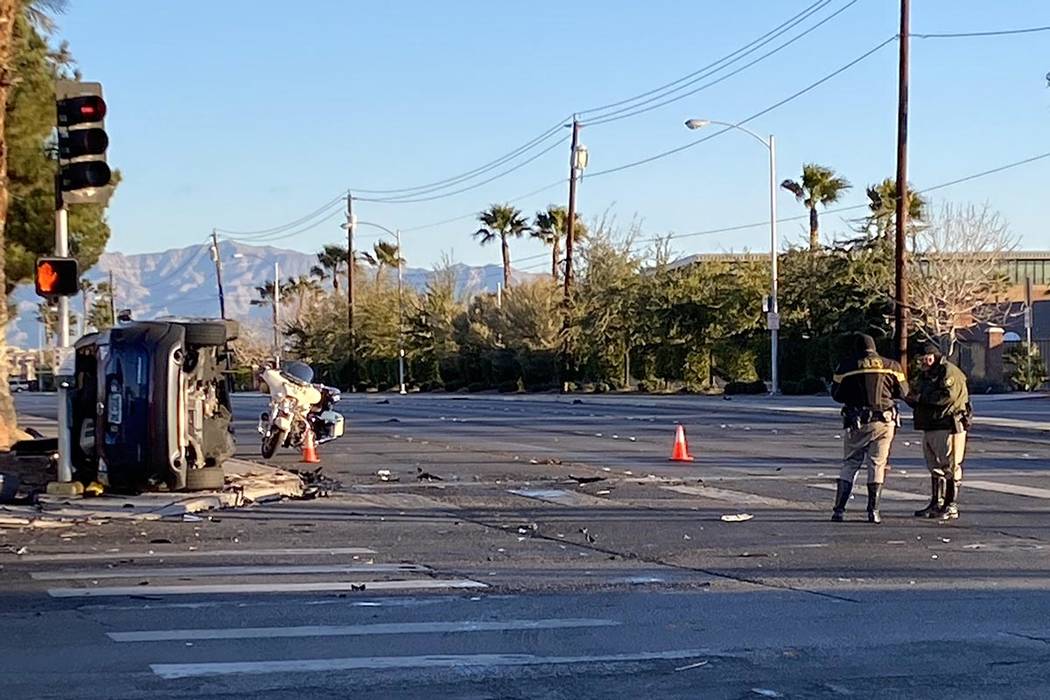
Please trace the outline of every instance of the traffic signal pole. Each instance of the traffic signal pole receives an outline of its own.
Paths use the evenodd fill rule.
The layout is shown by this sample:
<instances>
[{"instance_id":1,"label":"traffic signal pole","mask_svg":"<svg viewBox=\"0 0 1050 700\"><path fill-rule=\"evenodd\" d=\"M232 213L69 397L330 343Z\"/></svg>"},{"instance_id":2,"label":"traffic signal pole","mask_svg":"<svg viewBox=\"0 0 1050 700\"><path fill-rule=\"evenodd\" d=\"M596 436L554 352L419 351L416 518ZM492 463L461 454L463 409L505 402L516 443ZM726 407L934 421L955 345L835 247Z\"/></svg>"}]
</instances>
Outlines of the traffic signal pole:
<instances>
[{"instance_id":1,"label":"traffic signal pole","mask_svg":"<svg viewBox=\"0 0 1050 700\"><path fill-rule=\"evenodd\" d=\"M55 200L55 256L60 257L68 257L68 212L65 205L59 177L56 173ZM61 349L67 348L70 344L69 311L69 299L65 296L58 296L58 332L56 342L57 347ZM58 351L56 360L60 363L62 359L62 350Z\"/></svg>"},{"instance_id":2,"label":"traffic signal pole","mask_svg":"<svg viewBox=\"0 0 1050 700\"><path fill-rule=\"evenodd\" d=\"M70 343L69 332L69 296L58 296L58 332L56 338L56 345L54 374L58 388L58 460L56 466L57 481L61 484L71 484L73 480L73 472L71 458L70 412L68 388L60 371ZM55 255L63 258L68 256L68 214L63 197L60 174L56 173L55 180ZM60 493L65 489L74 487L56 486ZM50 487L53 491L56 487Z\"/></svg>"}]
</instances>

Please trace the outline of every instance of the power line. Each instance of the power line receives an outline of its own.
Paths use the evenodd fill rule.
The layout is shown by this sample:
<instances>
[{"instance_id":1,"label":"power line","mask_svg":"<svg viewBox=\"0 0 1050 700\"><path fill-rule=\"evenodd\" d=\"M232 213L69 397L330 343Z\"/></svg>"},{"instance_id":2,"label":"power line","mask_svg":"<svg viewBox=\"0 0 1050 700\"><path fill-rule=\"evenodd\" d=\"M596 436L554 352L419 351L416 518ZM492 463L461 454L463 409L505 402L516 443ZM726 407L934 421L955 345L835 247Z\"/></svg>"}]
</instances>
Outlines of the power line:
<instances>
[{"instance_id":1,"label":"power line","mask_svg":"<svg viewBox=\"0 0 1050 700\"><path fill-rule=\"evenodd\" d=\"M927 39L952 38L969 38L992 37L1025 34L1050 31L1050 26L1039 26L1035 27L1014 29L958 33L929 33L925 34L911 33L910 36L914 38Z\"/></svg>"},{"instance_id":2,"label":"power line","mask_svg":"<svg viewBox=\"0 0 1050 700\"><path fill-rule=\"evenodd\" d=\"M331 222L338 217L344 215L341 209L331 213L326 217L296 230L286 233L279 233L266 237L256 237L249 241L242 241L252 244L268 243L280 240L291 238L313 230L324 224Z\"/></svg>"},{"instance_id":3,"label":"power line","mask_svg":"<svg viewBox=\"0 0 1050 700\"><path fill-rule=\"evenodd\" d=\"M402 229L402 233L410 232L434 227L463 220L475 218L480 212L480 210L476 210L469 213L450 218L413 227ZM568 178L560 178L560 179L522 195L517 196L506 201L511 203L526 199L535 195L564 184Z\"/></svg>"},{"instance_id":4,"label":"power line","mask_svg":"<svg viewBox=\"0 0 1050 700\"><path fill-rule=\"evenodd\" d=\"M916 194L925 194L1015 168L1050 157L1050 151L1040 154L932 186L913 191ZM655 236L639 240L635 243L651 243L663 238L676 239L712 235L769 226L769 219L762 221L699 231L685 234L671 234L667 236ZM869 204L863 203L824 210L823 215L841 213L866 208ZM786 223L805 220L809 218L809 213L799 215L777 218L777 223Z\"/></svg>"},{"instance_id":5,"label":"power line","mask_svg":"<svg viewBox=\"0 0 1050 700\"><path fill-rule=\"evenodd\" d=\"M877 52L897 39L897 35L893 35L871 49L841 67L793 94L736 123L735 126L744 125L794 100L844 72ZM686 150L730 131L734 127L726 127L707 136L681 146L638 160L589 174L589 178L610 174L649 163Z\"/></svg>"},{"instance_id":6,"label":"power line","mask_svg":"<svg viewBox=\"0 0 1050 700\"><path fill-rule=\"evenodd\" d=\"M388 194L412 193L412 196L425 193L424 190L432 191L455 185L496 168L537 146L551 137L563 128L567 120L571 120L571 116L558 121L558 122L538 136L514 150L496 159L474 169L461 174L423 185L403 188L382 190L372 190L360 188L351 188L352 192L381 195Z\"/></svg>"},{"instance_id":7,"label":"power line","mask_svg":"<svg viewBox=\"0 0 1050 700\"><path fill-rule=\"evenodd\" d=\"M299 226L308 221L322 214L336 204L343 201L346 195L346 191L344 191L310 213L290 222L269 228L249 231L239 231L217 228L215 230L228 236L233 237L241 236L249 238L260 236L265 237L292 228Z\"/></svg>"},{"instance_id":8,"label":"power line","mask_svg":"<svg viewBox=\"0 0 1050 700\"><path fill-rule=\"evenodd\" d=\"M567 142L569 137L565 136L536 154L518 164L491 177L466 187L441 194L424 197L398 198L366 198L354 197L355 201L389 204L402 204L426 202L442 199L473 190L492 182L520 169Z\"/></svg>"},{"instance_id":9,"label":"power line","mask_svg":"<svg viewBox=\"0 0 1050 700\"><path fill-rule=\"evenodd\" d=\"M657 97L639 103L628 108L618 110L608 113L585 123L594 126L625 119L652 111L684 99L720 83L769 58L813 32L848 9L860 0L853 0L832 14L771 50L753 60L726 74L686 92L677 94L662 101L650 104L654 101L672 94L681 88ZM697 78L681 87L686 87L723 69L719 68ZM737 62L743 55L729 64Z\"/></svg>"},{"instance_id":10,"label":"power line","mask_svg":"<svg viewBox=\"0 0 1050 700\"><path fill-rule=\"evenodd\" d=\"M700 74L710 70L731 59L739 53L748 49L772 36L794 22L803 20L813 13L830 4L830 0L823 0L814 3L757 39L711 63L687 75L648 91L619 101L580 111L580 116L604 111L638 101L666 90L691 79Z\"/></svg>"}]
</instances>

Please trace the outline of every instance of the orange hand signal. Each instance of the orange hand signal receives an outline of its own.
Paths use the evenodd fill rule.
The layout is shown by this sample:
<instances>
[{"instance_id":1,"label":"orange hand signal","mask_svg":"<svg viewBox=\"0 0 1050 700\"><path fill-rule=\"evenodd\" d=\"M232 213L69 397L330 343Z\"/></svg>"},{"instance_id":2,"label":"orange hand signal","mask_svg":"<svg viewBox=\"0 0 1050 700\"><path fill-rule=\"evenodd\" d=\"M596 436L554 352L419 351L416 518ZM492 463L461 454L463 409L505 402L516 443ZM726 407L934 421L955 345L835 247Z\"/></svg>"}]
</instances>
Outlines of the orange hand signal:
<instances>
[{"instance_id":1,"label":"orange hand signal","mask_svg":"<svg viewBox=\"0 0 1050 700\"><path fill-rule=\"evenodd\" d=\"M50 262L43 262L37 269L37 286L43 292L50 293L55 291L56 283L60 277L54 269Z\"/></svg>"}]
</instances>

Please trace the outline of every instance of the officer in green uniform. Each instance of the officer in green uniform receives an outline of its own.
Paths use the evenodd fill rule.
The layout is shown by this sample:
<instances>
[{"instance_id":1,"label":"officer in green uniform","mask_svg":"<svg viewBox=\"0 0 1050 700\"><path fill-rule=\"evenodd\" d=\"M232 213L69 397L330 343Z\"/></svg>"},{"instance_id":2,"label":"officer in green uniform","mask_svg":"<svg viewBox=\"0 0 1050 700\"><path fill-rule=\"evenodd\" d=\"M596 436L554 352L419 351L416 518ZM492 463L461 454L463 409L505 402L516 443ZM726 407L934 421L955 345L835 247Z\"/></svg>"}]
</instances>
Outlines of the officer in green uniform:
<instances>
[{"instance_id":1,"label":"officer in green uniform","mask_svg":"<svg viewBox=\"0 0 1050 700\"><path fill-rule=\"evenodd\" d=\"M925 508L915 512L915 516L947 520L958 518L958 497L962 479L962 465L965 454L966 434L972 415L969 399L966 376L959 368L944 358L937 345L929 343L923 349L919 359L920 370L914 380L911 393L904 399L913 408L914 428L923 432L923 449L927 467L931 476L931 501Z\"/></svg>"},{"instance_id":2,"label":"officer in green uniform","mask_svg":"<svg viewBox=\"0 0 1050 700\"><path fill-rule=\"evenodd\" d=\"M869 523L881 523L879 504L890 450L898 422L897 400L907 394L906 378L899 363L879 355L873 337L858 333L854 338L854 353L839 365L835 372L831 393L834 400L843 404L842 413L844 434L844 458L837 485L832 521L841 522L858 471L866 465L868 498L867 509Z\"/></svg>"}]
</instances>

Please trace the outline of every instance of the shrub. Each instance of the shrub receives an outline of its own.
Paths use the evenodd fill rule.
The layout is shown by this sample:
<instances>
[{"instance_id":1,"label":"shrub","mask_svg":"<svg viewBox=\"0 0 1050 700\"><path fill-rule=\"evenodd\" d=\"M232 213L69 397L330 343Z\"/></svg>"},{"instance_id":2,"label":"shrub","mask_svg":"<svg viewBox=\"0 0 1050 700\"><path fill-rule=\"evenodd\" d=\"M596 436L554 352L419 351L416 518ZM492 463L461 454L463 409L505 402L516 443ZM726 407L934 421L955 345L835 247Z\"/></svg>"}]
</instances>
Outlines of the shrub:
<instances>
[{"instance_id":1,"label":"shrub","mask_svg":"<svg viewBox=\"0 0 1050 700\"><path fill-rule=\"evenodd\" d=\"M724 391L726 395L755 395L764 393L767 391L765 383L759 380L749 382L734 381L726 384Z\"/></svg>"},{"instance_id":2,"label":"shrub","mask_svg":"<svg viewBox=\"0 0 1050 700\"><path fill-rule=\"evenodd\" d=\"M479 392L484 390L489 387L483 382L472 382L466 386L467 390L472 393Z\"/></svg>"},{"instance_id":3,"label":"shrub","mask_svg":"<svg viewBox=\"0 0 1050 700\"><path fill-rule=\"evenodd\" d=\"M501 393L512 393L518 391L518 385L521 380L511 380L498 383L497 390Z\"/></svg>"},{"instance_id":4,"label":"shrub","mask_svg":"<svg viewBox=\"0 0 1050 700\"><path fill-rule=\"evenodd\" d=\"M823 380L815 377L809 376L811 377L805 377L800 383L800 391L802 394L809 395L824 394L827 390L827 386Z\"/></svg>"}]
</instances>

